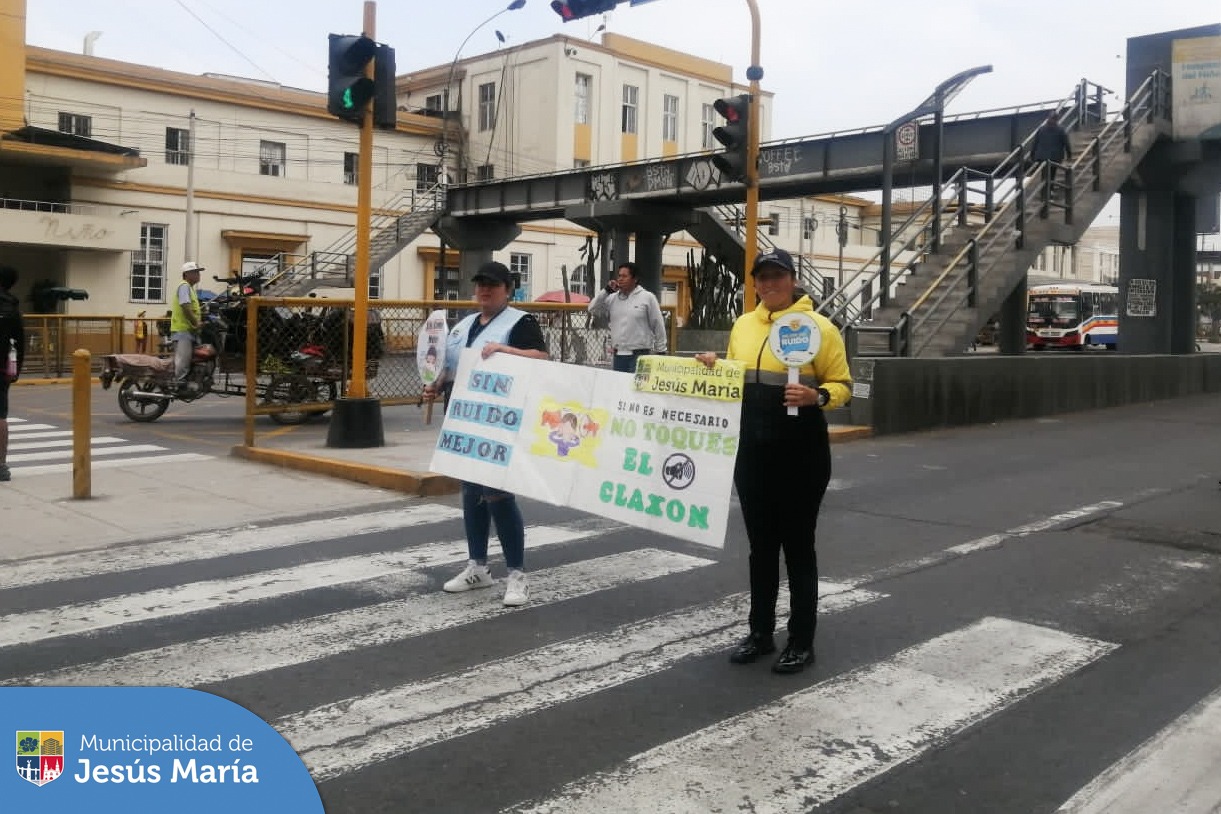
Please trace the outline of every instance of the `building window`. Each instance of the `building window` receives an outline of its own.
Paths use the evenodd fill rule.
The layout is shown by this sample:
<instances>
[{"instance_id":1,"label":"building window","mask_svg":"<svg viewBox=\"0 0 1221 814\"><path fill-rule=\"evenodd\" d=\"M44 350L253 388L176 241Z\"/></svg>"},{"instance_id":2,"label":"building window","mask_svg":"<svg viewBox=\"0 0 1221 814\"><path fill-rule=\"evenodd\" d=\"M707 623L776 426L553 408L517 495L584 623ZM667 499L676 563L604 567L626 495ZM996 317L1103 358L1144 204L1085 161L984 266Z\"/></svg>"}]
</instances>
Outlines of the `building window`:
<instances>
[{"instance_id":1,"label":"building window","mask_svg":"<svg viewBox=\"0 0 1221 814\"><path fill-rule=\"evenodd\" d=\"M621 133L634 134L638 133L637 126L638 102L639 87L630 85L623 85L623 92Z\"/></svg>"},{"instance_id":2,"label":"building window","mask_svg":"<svg viewBox=\"0 0 1221 814\"><path fill-rule=\"evenodd\" d=\"M803 219L803 239L808 240L812 240L817 227L817 222L815 218L810 216L808 216Z\"/></svg>"},{"instance_id":3,"label":"building window","mask_svg":"<svg viewBox=\"0 0 1221 814\"><path fill-rule=\"evenodd\" d=\"M717 143L713 135L713 130L716 126L716 116L714 107L710 104L703 104L701 115L701 145L703 149L712 149L716 147Z\"/></svg>"},{"instance_id":4,"label":"building window","mask_svg":"<svg viewBox=\"0 0 1221 814\"><path fill-rule=\"evenodd\" d=\"M130 291L130 301L135 302L165 302L165 265L166 257L167 225L146 223L141 225L140 249L132 252Z\"/></svg>"},{"instance_id":5,"label":"building window","mask_svg":"<svg viewBox=\"0 0 1221 814\"><path fill-rule=\"evenodd\" d=\"M494 169L494 165L486 164L476 168L476 181L487 181L495 179Z\"/></svg>"},{"instance_id":6,"label":"building window","mask_svg":"<svg viewBox=\"0 0 1221 814\"><path fill-rule=\"evenodd\" d=\"M180 165L188 165L190 161L190 151L189 130L179 128L166 128L165 149L165 160L167 164Z\"/></svg>"},{"instance_id":7,"label":"building window","mask_svg":"<svg viewBox=\"0 0 1221 814\"><path fill-rule=\"evenodd\" d=\"M676 95L665 94L663 98L662 137L663 141L674 142L678 141L678 121L679 99Z\"/></svg>"},{"instance_id":8,"label":"building window","mask_svg":"<svg viewBox=\"0 0 1221 814\"><path fill-rule=\"evenodd\" d=\"M416 166L416 192L425 192L437 184L439 176L439 166L431 164L419 163Z\"/></svg>"},{"instance_id":9,"label":"building window","mask_svg":"<svg viewBox=\"0 0 1221 814\"><path fill-rule=\"evenodd\" d=\"M576 169L586 168L590 166L590 160L586 159L574 159L573 167Z\"/></svg>"},{"instance_id":10,"label":"building window","mask_svg":"<svg viewBox=\"0 0 1221 814\"><path fill-rule=\"evenodd\" d=\"M590 99L592 83L592 76L579 73L575 77L575 100L574 119L576 124L590 124Z\"/></svg>"},{"instance_id":11,"label":"building window","mask_svg":"<svg viewBox=\"0 0 1221 814\"><path fill-rule=\"evenodd\" d=\"M91 137L91 117L83 115L60 112L58 115L58 130L64 133L89 138Z\"/></svg>"},{"instance_id":12,"label":"building window","mask_svg":"<svg viewBox=\"0 0 1221 814\"><path fill-rule=\"evenodd\" d=\"M343 165L343 175L344 183L350 185L357 185L359 172L358 162L359 154L351 152L344 152Z\"/></svg>"},{"instance_id":13,"label":"building window","mask_svg":"<svg viewBox=\"0 0 1221 814\"><path fill-rule=\"evenodd\" d=\"M587 294L587 279L588 273L586 264L580 264L575 267L569 280L568 289L571 293L578 294Z\"/></svg>"},{"instance_id":14,"label":"building window","mask_svg":"<svg viewBox=\"0 0 1221 814\"><path fill-rule=\"evenodd\" d=\"M444 101L447 94L434 94L426 97L425 106L425 115L440 115L444 110L446 106Z\"/></svg>"},{"instance_id":15,"label":"building window","mask_svg":"<svg viewBox=\"0 0 1221 814\"><path fill-rule=\"evenodd\" d=\"M434 266L433 289L433 300L457 300L459 292L459 270L454 267L442 268L440 261Z\"/></svg>"},{"instance_id":16,"label":"building window","mask_svg":"<svg viewBox=\"0 0 1221 814\"><path fill-rule=\"evenodd\" d=\"M478 91L479 99L479 132L485 132L493 128L496 116L496 87L495 82L480 84Z\"/></svg>"},{"instance_id":17,"label":"building window","mask_svg":"<svg viewBox=\"0 0 1221 814\"><path fill-rule=\"evenodd\" d=\"M509 269L517 283L514 299L527 301L530 297L531 275L532 255L527 253L510 253Z\"/></svg>"},{"instance_id":18,"label":"building window","mask_svg":"<svg viewBox=\"0 0 1221 814\"><path fill-rule=\"evenodd\" d=\"M774 211L769 213L768 218L768 234L771 236L778 236L780 233L780 213Z\"/></svg>"},{"instance_id":19,"label":"building window","mask_svg":"<svg viewBox=\"0 0 1221 814\"><path fill-rule=\"evenodd\" d=\"M259 150L259 171L261 175L281 177L285 175L286 165L286 145L282 143L261 140Z\"/></svg>"}]
</instances>

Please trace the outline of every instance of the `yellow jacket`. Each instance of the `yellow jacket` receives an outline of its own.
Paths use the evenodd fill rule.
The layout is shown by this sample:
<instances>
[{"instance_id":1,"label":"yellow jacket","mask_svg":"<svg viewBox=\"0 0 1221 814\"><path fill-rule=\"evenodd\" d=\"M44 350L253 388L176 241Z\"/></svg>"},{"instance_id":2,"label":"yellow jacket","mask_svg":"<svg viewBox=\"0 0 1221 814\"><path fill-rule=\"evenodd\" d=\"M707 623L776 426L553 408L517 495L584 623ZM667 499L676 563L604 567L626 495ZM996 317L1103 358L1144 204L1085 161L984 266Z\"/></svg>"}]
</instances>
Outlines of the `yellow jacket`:
<instances>
[{"instance_id":1,"label":"yellow jacket","mask_svg":"<svg viewBox=\"0 0 1221 814\"><path fill-rule=\"evenodd\" d=\"M790 313L804 312L813 316L821 335L821 343L819 351L813 360L800 368L801 382L809 386L825 388L831 396L824 409L832 409L847 403L852 395L852 382L843 341L838 329L823 315L815 313L811 299L804 295L790 307L776 312L769 311L760 303L753 312L744 314L735 321L730 337L727 358L743 362L747 366L746 383L784 384L788 369L771 351L768 340L773 323Z\"/></svg>"}]
</instances>

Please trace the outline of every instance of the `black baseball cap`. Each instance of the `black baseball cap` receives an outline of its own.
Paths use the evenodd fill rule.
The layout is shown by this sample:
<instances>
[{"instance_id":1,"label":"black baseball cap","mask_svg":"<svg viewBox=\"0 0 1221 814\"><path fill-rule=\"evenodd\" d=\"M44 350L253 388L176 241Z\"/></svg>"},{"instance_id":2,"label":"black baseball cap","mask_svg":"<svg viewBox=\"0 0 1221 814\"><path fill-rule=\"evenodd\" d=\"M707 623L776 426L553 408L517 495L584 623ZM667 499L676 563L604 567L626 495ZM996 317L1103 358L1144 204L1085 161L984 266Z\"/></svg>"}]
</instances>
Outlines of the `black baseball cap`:
<instances>
[{"instance_id":1,"label":"black baseball cap","mask_svg":"<svg viewBox=\"0 0 1221 814\"><path fill-rule=\"evenodd\" d=\"M481 281L504 285L507 288L512 289L512 279L508 268L502 263L495 261L490 261L483 264L473 276L471 281L476 282Z\"/></svg>"},{"instance_id":2,"label":"black baseball cap","mask_svg":"<svg viewBox=\"0 0 1221 814\"><path fill-rule=\"evenodd\" d=\"M791 255L785 250L776 248L768 252L757 256L754 261L751 271L752 276L757 275L762 267L768 265L773 265L778 266L792 274L796 275L796 270Z\"/></svg>"}]
</instances>

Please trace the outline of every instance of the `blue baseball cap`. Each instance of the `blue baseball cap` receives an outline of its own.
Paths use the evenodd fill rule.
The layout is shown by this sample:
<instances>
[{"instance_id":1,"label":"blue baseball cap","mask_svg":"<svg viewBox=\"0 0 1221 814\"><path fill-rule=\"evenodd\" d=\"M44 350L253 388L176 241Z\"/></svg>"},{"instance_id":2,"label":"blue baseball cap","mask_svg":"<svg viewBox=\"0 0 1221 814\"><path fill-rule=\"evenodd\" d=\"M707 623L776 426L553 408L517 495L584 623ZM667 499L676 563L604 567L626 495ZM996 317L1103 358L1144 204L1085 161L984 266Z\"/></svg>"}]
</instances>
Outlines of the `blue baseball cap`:
<instances>
[{"instance_id":1,"label":"blue baseball cap","mask_svg":"<svg viewBox=\"0 0 1221 814\"><path fill-rule=\"evenodd\" d=\"M751 271L751 275L756 276L763 266L772 265L780 267L791 274L796 275L796 270L792 257L788 252L782 249L777 248L766 253L758 255L755 259Z\"/></svg>"}]
</instances>

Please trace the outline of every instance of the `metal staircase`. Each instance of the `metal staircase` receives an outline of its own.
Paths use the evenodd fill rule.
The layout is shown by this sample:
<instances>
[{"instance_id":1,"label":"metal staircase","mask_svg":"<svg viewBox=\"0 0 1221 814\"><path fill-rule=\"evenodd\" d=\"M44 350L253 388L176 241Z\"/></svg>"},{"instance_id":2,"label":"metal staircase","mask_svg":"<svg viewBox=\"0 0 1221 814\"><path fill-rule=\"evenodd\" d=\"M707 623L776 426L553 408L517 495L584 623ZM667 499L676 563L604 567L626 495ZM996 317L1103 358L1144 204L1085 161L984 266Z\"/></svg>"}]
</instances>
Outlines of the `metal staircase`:
<instances>
[{"instance_id":1,"label":"metal staircase","mask_svg":"<svg viewBox=\"0 0 1221 814\"><path fill-rule=\"evenodd\" d=\"M686 226L686 231L729 268L744 268L745 256L745 215L741 206L722 205L694 210L694 220ZM798 282L816 300L820 299L830 278L826 277L805 257L799 256L793 258L797 264ZM763 231L757 230L757 251L760 255L778 248Z\"/></svg>"},{"instance_id":2,"label":"metal staircase","mask_svg":"<svg viewBox=\"0 0 1221 814\"><path fill-rule=\"evenodd\" d=\"M1062 125L1071 133L1074 160L1062 166L1056 184L1048 185L1047 161L1031 167L1026 160L1034 133L989 173L961 169L944 184L942 197L929 201L897 229L890 243L820 306L819 310L846 328L849 355L933 357L961 353L1019 283L1047 244L1074 244L1169 126L1169 82L1166 74L1154 71L1117 113L1103 114L1101 87L1084 82L1058 106Z\"/></svg>"},{"instance_id":3,"label":"metal staircase","mask_svg":"<svg viewBox=\"0 0 1221 814\"><path fill-rule=\"evenodd\" d=\"M263 293L268 296L301 296L320 286L351 287L354 282L356 234L354 229L325 249L302 255L279 254L257 267L253 272L263 279ZM445 186L438 184L423 192L412 190L401 194L380 208L385 213L374 217L371 223L370 254L370 270L371 274L388 262L412 241L432 227L445 210Z\"/></svg>"}]
</instances>

